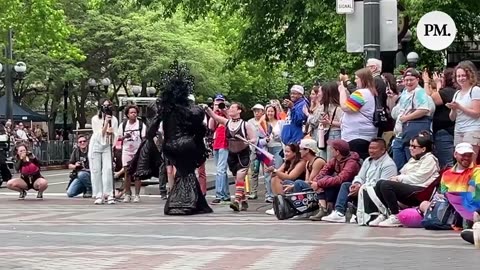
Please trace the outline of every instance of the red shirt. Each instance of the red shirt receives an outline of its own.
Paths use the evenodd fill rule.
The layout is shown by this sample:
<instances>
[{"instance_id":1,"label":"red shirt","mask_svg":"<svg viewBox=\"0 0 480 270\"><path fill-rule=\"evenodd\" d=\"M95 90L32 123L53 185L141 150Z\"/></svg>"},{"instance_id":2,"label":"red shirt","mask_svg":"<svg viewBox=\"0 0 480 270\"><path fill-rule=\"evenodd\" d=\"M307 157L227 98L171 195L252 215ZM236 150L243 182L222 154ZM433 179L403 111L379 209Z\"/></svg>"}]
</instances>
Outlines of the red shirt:
<instances>
[{"instance_id":1,"label":"red shirt","mask_svg":"<svg viewBox=\"0 0 480 270\"><path fill-rule=\"evenodd\" d=\"M20 171L21 174L28 175L32 175L36 173L40 170L38 166L32 162L25 162L21 168Z\"/></svg>"},{"instance_id":2,"label":"red shirt","mask_svg":"<svg viewBox=\"0 0 480 270\"><path fill-rule=\"evenodd\" d=\"M223 125L219 125L216 129L214 134L213 149L213 150L226 149L228 145L227 143L226 134L226 127Z\"/></svg>"}]
</instances>

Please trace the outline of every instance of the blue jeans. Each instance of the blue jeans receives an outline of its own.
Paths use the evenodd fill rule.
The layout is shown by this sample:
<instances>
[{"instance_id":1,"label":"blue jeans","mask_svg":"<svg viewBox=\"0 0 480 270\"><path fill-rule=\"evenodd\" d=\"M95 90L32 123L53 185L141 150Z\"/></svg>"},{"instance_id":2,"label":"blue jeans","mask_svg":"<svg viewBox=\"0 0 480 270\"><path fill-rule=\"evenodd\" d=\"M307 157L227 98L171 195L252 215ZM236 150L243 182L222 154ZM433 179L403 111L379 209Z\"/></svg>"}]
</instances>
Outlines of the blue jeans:
<instances>
[{"instance_id":1,"label":"blue jeans","mask_svg":"<svg viewBox=\"0 0 480 270\"><path fill-rule=\"evenodd\" d=\"M345 215L348 203L348 199L349 199L348 195L350 192L350 186L353 184L350 182L343 182L341 186L337 198L335 206L335 209L336 211Z\"/></svg>"},{"instance_id":2,"label":"blue jeans","mask_svg":"<svg viewBox=\"0 0 480 270\"><path fill-rule=\"evenodd\" d=\"M437 131L434 135L434 141L435 149L434 153L438 159L440 168L444 168L446 166L452 167L454 162L453 156L454 152L454 136L447 131L442 129Z\"/></svg>"},{"instance_id":3,"label":"blue jeans","mask_svg":"<svg viewBox=\"0 0 480 270\"><path fill-rule=\"evenodd\" d=\"M292 192L301 192L305 189L307 189L312 188L303 180L294 180L296 181L290 180L284 180L282 183L282 185L294 185Z\"/></svg>"},{"instance_id":4,"label":"blue jeans","mask_svg":"<svg viewBox=\"0 0 480 270\"><path fill-rule=\"evenodd\" d=\"M318 156L322 158L327 161L328 161L333 158L333 149L331 146L327 145L326 149L321 150L317 156ZM341 130L330 130L329 135L327 142L324 142L327 144L328 141L332 141L337 139L341 139Z\"/></svg>"},{"instance_id":5,"label":"blue jeans","mask_svg":"<svg viewBox=\"0 0 480 270\"><path fill-rule=\"evenodd\" d=\"M92 194L92 188L91 183L90 172L84 171L79 171L76 179L74 179L70 185L67 190L67 196L70 197L74 197L80 194L88 193Z\"/></svg>"},{"instance_id":6,"label":"blue jeans","mask_svg":"<svg viewBox=\"0 0 480 270\"><path fill-rule=\"evenodd\" d=\"M228 149L219 149L213 151L214 157L215 162L217 171L216 172L216 179L215 183L216 197L218 199L225 200L230 199L229 185L228 181L227 170Z\"/></svg>"},{"instance_id":7,"label":"blue jeans","mask_svg":"<svg viewBox=\"0 0 480 270\"><path fill-rule=\"evenodd\" d=\"M274 167L278 169L282 164L283 162L282 156L281 158L280 153L282 150L282 146L278 146L276 147L269 147L267 151L273 155L274 155ZM271 185L271 174L267 173L266 172L265 177L266 199L267 198L273 198L273 193Z\"/></svg>"},{"instance_id":8,"label":"blue jeans","mask_svg":"<svg viewBox=\"0 0 480 270\"><path fill-rule=\"evenodd\" d=\"M408 146L404 146L403 140L400 138L395 138L392 143L393 157L394 162L395 162L397 169L398 170L400 170L408 161L411 157L409 148Z\"/></svg>"}]
</instances>

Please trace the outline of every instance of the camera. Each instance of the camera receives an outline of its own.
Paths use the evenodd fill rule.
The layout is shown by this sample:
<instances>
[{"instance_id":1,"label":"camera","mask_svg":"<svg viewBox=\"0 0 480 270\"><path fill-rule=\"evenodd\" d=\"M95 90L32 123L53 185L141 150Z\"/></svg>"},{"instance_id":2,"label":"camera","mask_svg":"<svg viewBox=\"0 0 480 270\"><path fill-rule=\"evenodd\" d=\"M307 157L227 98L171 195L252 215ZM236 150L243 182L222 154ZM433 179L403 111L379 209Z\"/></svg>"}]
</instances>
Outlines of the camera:
<instances>
[{"instance_id":1,"label":"camera","mask_svg":"<svg viewBox=\"0 0 480 270\"><path fill-rule=\"evenodd\" d=\"M113 107L110 105L102 105L101 110L101 112L105 114L106 115L112 116L113 114Z\"/></svg>"},{"instance_id":2,"label":"camera","mask_svg":"<svg viewBox=\"0 0 480 270\"><path fill-rule=\"evenodd\" d=\"M223 110L227 107L226 106L224 102L222 102L217 105L219 109Z\"/></svg>"}]
</instances>

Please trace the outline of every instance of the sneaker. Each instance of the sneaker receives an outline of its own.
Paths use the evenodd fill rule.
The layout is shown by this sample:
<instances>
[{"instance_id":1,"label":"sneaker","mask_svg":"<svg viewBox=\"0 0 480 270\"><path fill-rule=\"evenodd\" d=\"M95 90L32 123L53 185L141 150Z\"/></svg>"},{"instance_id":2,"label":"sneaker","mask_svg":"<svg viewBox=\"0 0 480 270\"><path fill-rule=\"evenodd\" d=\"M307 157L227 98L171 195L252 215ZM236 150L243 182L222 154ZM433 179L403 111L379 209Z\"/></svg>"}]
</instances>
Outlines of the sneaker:
<instances>
[{"instance_id":1,"label":"sneaker","mask_svg":"<svg viewBox=\"0 0 480 270\"><path fill-rule=\"evenodd\" d=\"M268 215L275 215L274 209L272 208L267 210L264 212Z\"/></svg>"},{"instance_id":2,"label":"sneaker","mask_svg":"<svg viewBox=\"0 0 480 270\"><path fill-rule=\"evenodd\" d=\"M24 200L27 194L28 193L24 190L22 190L19 195L19 199L18 197L19 200Z\"/></svg>"},{"instance_id":3,"label":"sneaker","mask_svg":"<svg viewBox=\"0 0 480 270\"><path fill-rule=\"evenodd\" d=\"M112 196L108 196L107 203L110 205L117 203L116 202L114 197Z\"/></svg>"},{"instance_id":4,"label":"sneaker","mask_svg":"<svg viewBox=\"0 0 480 270\"><path fill-rule=\"evenodd\" d=\"M168 198L166 193L162 193L161 195L160 193L160 197L162 200L166 200Z\"/></svg>"},{"instance_id":5,"label":"sneaker","mask_svg":"<svg viewBox=\"0 0 480 270\"><path fill-rule=\"evenodd\" d=\"M231 202L231 198L229 197L222 199L222 202Z\"/></svg>"},{"instance_id":6,"label":"sneaker","mask_svg":"<svg viewBox=\"0 0 480 270\"><path fill-rule=\"evenodd\" d=\"M133 203L139 203L140 201L140 196L139 195L135 195L133 201Z\"/></svg>"},{"instance_id":7,"label":"sneaker","mask_svg":"<svg viewBox=\"0 0 480 270\"><path fill-rule=\"evenodd\" d=\"M123 203L130 203L132 200L131 195L126 194L123 200Z\"/></svg>"},{"instance_id":8,"label":"sneaker","mask_svg":"<svg viewBox=\"0 0 480 270\"><path fill-rule=\"evenodd\" d=\"M241 209L239 210L243 211L247 211L247 210L249 206L248 207L248 202L246 201L242 201L241 204Z\"/></svg>"},{"instance_id":9,"label":"sneaker","mask_svg":"<svg viewBox=\"0 0 480 270\"><path fill-rule=\"evenodd\" d=\"M230 203L230 207L233 211L238 212L240 211L240 206L239 202L235 200L236 201L234 201Z\"/></svg>"},{"instance_id":10,"label":"sneaker","mask_svg":"<svg viewBox=\"0 0 480 270\"><path fill-rule=\"evenodd\" d=\"M310 220L315 221L321 221L323 217L327 216L327 212L325 208L321 207L320 207L318 212L317 214L310 217L309 218Z\"/></svg>"},{"instance_id":11,"label":"sneaker","mask_svg":"<svg viewBox=\"0 0 480 270\"><path fill-rule=\"evenodd\" d=\"M44 199L43 198L43 192L38 191L40 192L37 193L37 197L36 198L40 200Z\"/></svg>"},{"instance_id":12,"label":"sneaker","mask_svg":"<svg viewBox=\"0 0 480 270\"><path fill-rule=\"evenodd\" d=\"M268 197L265 199L265 203L273 203L273 198L269 197Z\"/></svg>"},{"instance_id":13,"label":"sneaker","mask_svg":"<svg viewBox=\"0 0 480 270\"><path fill-rule=\"evenodd\" d=\"M322 217L321 221L325 221L335 223L344 223L346 222L346 218L345 215L335 210L330 214L330 215Z\"/></svg>"},{"instance_id":14,"label":"sneaker","mask_svg":"<svg viewBox=\"0 0 480 270\"><path fill-rule=\"evenodd\" d=\"M378 226L381 227L398 227L402 226L396 215L390 215L389 218L384 221L379 223Z\"/></svg>"},{"instance_id":15,"label":"sneaker","mask_svg":"<svg viewBox=\"0 0 480 270\"><path fill-rule=\"evenodd\" d=\"M352 215L350 219L349 223L355 223L356 225L357 221L356 215Z\"/></svg>"},{"instance_id":16,"label":"sneaker","mask_svg":"<svg viewBox=\"0 0 480 270\"><path fill-rule=\"evenodd\" d=\"M250 194L248 197L249 199L254 200L258 199L258 196L255 194Z\"/></svg>"},{"instance_id":17,"label":"sneaker","mask_svg":"<svg viewBox=\"0 0 480 270\"><path fill-rule=\"evenodd\" d=\"M95 200L94 203L96 205L104 204L104 200L101 198L99 198Z\"/></svg>"},{"instance_id":18,"label":"sneaker","mask_svg":"<svg viewBox=\"0 0 480 270\"><path fill-rule=\"evenodd\" d=\"M368 223L368 226L375 227L379 226L379 224L387 219L388 218L384 217L386 216L381 214L377 216L377 218L372 221Z\"/></svg>"},{"instance_id":19,"label":"sneaker","mask_svg":"<svg viewBox=\"0 0 480 270\"><path fill-rule=\"evenodd\" d=\"M83 194L83 198L92 198L92 193L91 192L87 192Z\"/></svg>"},{"instance_id":20,"label":"sneaker","mask_svg":"<svg viewBox=\"0 0 480 270\"><path fill-rule=\"evenodd\" d=\"M466 229L461 232L461 238L465 241L471 244L474 244L474 239L473 230L471 229Z\"/></svg>"},{"instance_id":21,"label":"sneaker","mask_svg":"<svg viewBox=\"0 0 480 270\"><path fill-rule=\"evenodd\" d=\"M221 199L215 198L217 199L212 200L211 204L220 204L221 203Z\"/></svg>"}]
</instances>

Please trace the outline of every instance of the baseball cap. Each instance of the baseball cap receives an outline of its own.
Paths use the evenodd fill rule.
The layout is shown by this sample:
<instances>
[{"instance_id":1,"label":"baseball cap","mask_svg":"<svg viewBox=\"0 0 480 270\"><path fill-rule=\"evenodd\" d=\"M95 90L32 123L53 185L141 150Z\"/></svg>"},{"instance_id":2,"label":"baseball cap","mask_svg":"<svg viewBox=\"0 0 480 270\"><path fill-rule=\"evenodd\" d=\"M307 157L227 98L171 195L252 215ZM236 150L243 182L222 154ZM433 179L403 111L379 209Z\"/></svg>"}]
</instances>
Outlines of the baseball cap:
<instances>
[{"instance_id":1,"label":"baseball cap","mask_svg":"<svg viewBox=\"0 0 480 270\"><path fill-rule=\"evenodd\" d=\"M455 152L462 155L463 154L470 153L474 153L473 146L471 144L467 143L459 143L455 148Z\"/></svg>"},{"instance_id":2,"label":"baseball cap","mask_svg":"<svg viewBox=\"0 0 480 270\"><path fill-rule=\"evenodd\" d=\"M405 72L404 71L403 77L412 76L418 78L420 78L420 73L416 70L412 68L407 69Z\"/></svg>"},{"instance_id":3,"label":"baseball cap","mask_svg":"<svg viewBox=\"0 0 480 270\"><path fill-rule=\"evenodd\" d=\"M293 85L290 90L292 92L296 92L301 94L302 95L304 94L304 90L303 86L299 85Z\"/></svg>"},{"instance_id":4,"label":"baseball cap","mask_svg":"<svg viewBox=\"0 0 480 270\"><path fill-rule=\"evenodd\" d=\"M264 106L260 104L256 104L250 109L253 110L265 110Z\"/></svg>"},{"instance_id":5,"label":"baseball cap","mask_svg":"<svg viewBox=\"0 0 480 270\"><path fill-rule=\"evenodd\" d=\"M218 94L215 96L215 100L220 100L225 101L225 99L224 95L220 94Z\"/></svg>"},{"instance_id":6,"label":"baseball cap","mask_svg":"<svg viewBox=\"0 0 480 270\"><path fill-rule=\"evenodd\" d=\"M317 147L317 143L316 141L312 139L306 138L307 139L302 139L300 142L300 148L303 149L308 149L315 153L316 155L319 151L319 148Z\"/></svg>"},{"instance_id":7,"label":"baseball cap","mask_svg":"<svg viewBox=\"0 0 480 270\"><path fill-rule=\"evenodd\" d=\"M329 145L336 150L339 151L342 156L346 156L349 154L350 150L349 143L341 139L337 139L328 142Z\"/></svg>"}]
</instances>

